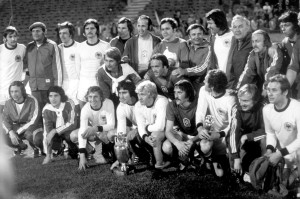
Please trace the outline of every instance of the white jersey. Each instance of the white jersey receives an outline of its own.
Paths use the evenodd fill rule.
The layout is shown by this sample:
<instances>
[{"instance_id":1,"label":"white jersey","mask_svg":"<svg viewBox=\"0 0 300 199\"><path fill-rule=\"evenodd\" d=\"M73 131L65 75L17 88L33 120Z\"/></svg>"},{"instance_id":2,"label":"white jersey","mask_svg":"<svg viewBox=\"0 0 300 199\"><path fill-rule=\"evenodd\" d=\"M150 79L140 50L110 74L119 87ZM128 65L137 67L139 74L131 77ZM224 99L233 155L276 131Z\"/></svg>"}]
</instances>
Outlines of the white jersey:
<instances>
[{"instance_id":1,"label":"white jersey","mask_svg":"<svg viewBox=\"0 0 300 199\"><path fill-rule=\"evenodd\" d=\"M93 110L89 102L87 102L84 106L81 111L80 124L80 128L78 132L78 136L79 148L86 148L86 143L88 141L81 136L85 131L87 129L89 125L96 126L101 126L103 127L103 131L109 131L114 129L115 123L115 115L114 106L112 101L108 99L106 99L101 103L103 103L100 109L101 110Z\"/></svg>"},{"instance_id":2,"label":"white jersey","mask_svg":"<svg viewBox=\"0 0 300 199\"><path fill-rule=\"evenodd\" d=\"M216 132L224 131L226 135L227 135L230 129L230 125L234 108L236 104L236 98L233 96L227 93L220 97L216 98L211 95L211 92L206 91L204 85L200 90L196 114L196 124L202 123L204 126L205 122L205 117L209 114L213 116L214 120L213 127Z\"/></svg>"},{"instance_id":3,"label":"white jersey","mask_svg":"<svg viewBox=\"0 0 300 199\"><path fill-rule=\"evenodd\" d=\"M25 51L26 49L25 45L21 44L17 44L16 48L12 49L10 49L5 45L7 44L3 44L1 45L0 46L0 95L3 96L8 96L8 89L10 84L14 81L21 81L22 79L23 65L23 59L25 55ZM1 102L3 100L1 99L0 99Z\"/></svg>"},{"instance_id":4,"label":"white jersey","mask_svg":"<svg viewBox=\"0 0 300 199\"><path fill-rule=\"evenodd\" d=\"M78 86L79 82L79 71L76 70L75 56L76 56L77 47L79 43L75 41L71 45L66 47L63 43L59 45L59 48L61 52L62 61L63 75L63 82L62 87L65 91L66 95L73 100L75 104L78 104L77 95Z\"/></svg>"},{"instance_id":5,"label":"white jersey","mask_svg":"<svg viewBox=\"0 0 300 199\"><path fill-rule=\"evenodd\" d=\"M150 107L144 106L146 105L141 105L138 101L135 106L135 117L137 122L138 130L139 133L142 138L144 134L148 134L147 133L145 129L148 125L147 130L151 132L156 132L163 131L163 133L165 129L166 115L166 109L168 104L168 100L165 96L158 95L155 100L154 104Z\"/></svg>"},{"instance_id":6,"label":"white jersey","mask_svg":"<svg viewBox=\"0 0 300 199\"><path fill-rule=\"evenodd\" d=\"M78 92L77 96L79 100L85 101L84 97L87 91L90 86L97 86L96 75L96 74L98 70L104 63L104 55L106 50L110 48L110 44L104 41L100 40L97 43L92 45L87 43L87 41L85 41L79 44L77 52L75 56L76 66L76 70L79 71L79 85Z\"/></svg>"},{"instance_id":7,"label":"white jersey","mask_svg":"<svg viewBox=\"0 0 300 199\"><path fill-rule=\"evenodd\" d=\"M117 108L117 132L121 132L126 133L126 127L127 127L126 123L126 119L130 120L134 126L135 124L136 126L136 119L134 113L134 105L130 105L126 104L120 102L120 103Z\"/></svg>"},{"instance_id":8,"label":"white jersey","mask_svg":"<svg viewBox=\"0 0 300 199\"><path fill-rule=\"evenodd\" d=\"M279 143L279 149L287 149L288 153L292 153L300 149L300 136L299 132L300 126L300 102L293 99L290 99L289 103L285 109L281 110L276 110L274 104L270 104L266 105L263 109L263 115L265 127L266 135L267 137L266 144L274 147L278 146L277 143ZM282 154L285 155L287 154Z\"/></svg>"},{"instance_id":9,"label":"white jersey","mask_svg":"<svg viewBox=\"0 0 300 199\"><path fill-rule=\"evenodd\" d=\"M219 68L221 70L226 73L226 68L228 60L229 51L230 49L233 36L233 35L232 31L229 32L224 34L220 36L218 35L215 36L214 49L215 55L216 55Z\"/></svg>"}]
</instances>

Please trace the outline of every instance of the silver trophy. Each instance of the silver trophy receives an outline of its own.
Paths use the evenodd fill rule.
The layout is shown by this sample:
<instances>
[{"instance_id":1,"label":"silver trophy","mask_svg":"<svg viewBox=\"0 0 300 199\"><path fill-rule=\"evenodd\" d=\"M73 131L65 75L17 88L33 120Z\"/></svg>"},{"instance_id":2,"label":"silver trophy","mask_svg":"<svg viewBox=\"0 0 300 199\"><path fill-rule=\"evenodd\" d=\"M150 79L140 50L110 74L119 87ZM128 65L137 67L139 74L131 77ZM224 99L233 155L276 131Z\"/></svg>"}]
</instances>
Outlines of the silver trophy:
<instances>
[{"instance_id":1,"label":"silver trophy","mask_svg":"<svg viewBox=\"0 0 300 199\"><path fill-rule=\"evenodd\" d=\"M213 141L212 140L202 139L200 143L201 148L202 152L206 155L204 156L209 156L211 154L212 150ZM205 117L204 124L204 128L209 131L209 134L212 134L210 133L213 129L214 117L212 115L208 115Z\"/></svg>"},{"instance_id":2,"label":"silver trophy","mask_svg":"<svg viewBox=\"0 0 300 199\"><path fill-rule=\"evenodd\" d=\"M114 172L118 175L127 175L128 173L128 168L129 168L127 164L130 157L128 146L126 133L120 132L116 134L115 141L114 150L116 157L117 161L114 164Z\"/></svg>"},{"instance_id":3,"label":"silver trophy","mask_svg":"<svg viewBox=\"0 0 300 199\"><path fill-rule=\"evenodd\" d=\"M208 130L208 131L212 131L213 129L212 124L213 126L214 121L214 117L211 115L207 115L205 118L204 124L204 128Z\"/></svg>"}]
</instances>

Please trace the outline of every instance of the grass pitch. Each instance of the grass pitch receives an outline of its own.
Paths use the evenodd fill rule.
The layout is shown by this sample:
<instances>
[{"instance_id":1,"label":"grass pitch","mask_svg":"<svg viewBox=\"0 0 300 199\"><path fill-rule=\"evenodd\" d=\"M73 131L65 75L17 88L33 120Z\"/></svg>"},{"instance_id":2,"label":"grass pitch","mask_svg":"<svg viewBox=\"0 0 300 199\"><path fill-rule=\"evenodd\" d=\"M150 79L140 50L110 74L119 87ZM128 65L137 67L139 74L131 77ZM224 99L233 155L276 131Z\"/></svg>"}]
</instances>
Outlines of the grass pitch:
<instances>
[{"instance_id":1,"label":"grass pitch","mask_svg":"<svg viewBox=\"0 0 300 199\"><path fill-rule=\"evenodd\" d=\"M109 171L110 165L101 165L89 168L84 172L77 171L77 160L67 159L63 157L56 158L55 161L47 165L42 165L43 157L34 159L18 157L11 158L15 167L16 183L16 199L72 199L123 198L141 198L145 199L166 198L237 198L258 198L263 199L276 198L266 194L260 194L249 186L240 187L236 185L230 185L220 180L215 179L213 175L206 172L196 172L193 170L188 170L184 172L177 172L173 167L162 173L143 169L133 174L126 176L117 176Z\"/></svg>"}]
</instances>

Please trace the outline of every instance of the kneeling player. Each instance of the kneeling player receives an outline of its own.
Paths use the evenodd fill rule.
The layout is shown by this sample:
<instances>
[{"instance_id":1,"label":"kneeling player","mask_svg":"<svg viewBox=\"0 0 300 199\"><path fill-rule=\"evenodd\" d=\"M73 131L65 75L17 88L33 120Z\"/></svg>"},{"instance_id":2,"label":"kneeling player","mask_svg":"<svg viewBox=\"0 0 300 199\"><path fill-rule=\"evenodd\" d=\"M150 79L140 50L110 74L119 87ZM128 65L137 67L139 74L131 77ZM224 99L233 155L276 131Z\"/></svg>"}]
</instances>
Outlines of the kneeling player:
<instances>
[{"instance_id":1,"label":"kneeling player","mask_svg":"<svg viewBox=\"0 0 300 199\"><path fill-rule=\"evenodd\" d=\"M189 158L193 158L194 150L196 142L200 140L198 134L196 127L195 120L195 114L197 107L197 101L195 98L195 93L194 89L192 85L189 81L185 80L181 80L176 83L174 88L175 100L174 100L168 104L166 114L167 123L166 124L166 134L167 140L163 144L163 152L173 157L178 157L182 160L186 160ZM175 124L177 127L173 128Z\"/></svg>"},{"instance_id":2,"label":"kneeling player","mask_svg":"<svg viewBox=\"0 0 300 199\"><path fill-rule=\"evenodd\" d=\"M88 103L86 103L81 111L80 124L79 130L73 131L71 137L72 137L72 141L76 143L78 140L79 146L80 159L79 162L79 170L85 170L87 166L87 160L86 156L88 152L86 148L91 145L90 142L95 142L95 151L94 158L96 164L103 164L107 163L107 162L102 153L102 143L107 144L113 143L115 132L115 113L114 106L112 101L103 97L103 94L99 86L93 86L88 89L86 96Z\"/></svg>"},{"instance_id":3,"label":"kneeling player","mask_svg":"<svg viewBox=\"0 0 300 199\"><path fill-rule=\"evenodd\" d=\"M6 132L6 136L7 144L12 147L16 149L16 153L20 154L28 146L21 140L24 138L28 141L34 152L34 157L39 157L39 150L43 151L43 132L41 119L41 115L39 112L38 102L34 97L27 94L24 86L22 82L18 81L13 81L9 87L9 91L10 99L5 102L3 114L3 127Z\"/></svg>"},{"instance_id":4,"label":"kneeling player","mask_svg":"<svg viewBox=\"0 0 300 199\"><path fill-rule=\"evenodd\" d=\"M48 164L51 160L52 150L58 150L60 154L63 150L63 146L62 142L63 138L67 143L69 147L69 154L73 159L77 158L78 151L77 147L70 139L70 135L73 130L77 128L77 120L78 114L75 110L75 106L73 101L69 99L65 94L64 90L58 86L54 86L49 88L47 92L48 102L43 109L44 133L44 146L46 150L47 154L45 160L44 158L43 164Z\"/></svg>"}]
</instances>

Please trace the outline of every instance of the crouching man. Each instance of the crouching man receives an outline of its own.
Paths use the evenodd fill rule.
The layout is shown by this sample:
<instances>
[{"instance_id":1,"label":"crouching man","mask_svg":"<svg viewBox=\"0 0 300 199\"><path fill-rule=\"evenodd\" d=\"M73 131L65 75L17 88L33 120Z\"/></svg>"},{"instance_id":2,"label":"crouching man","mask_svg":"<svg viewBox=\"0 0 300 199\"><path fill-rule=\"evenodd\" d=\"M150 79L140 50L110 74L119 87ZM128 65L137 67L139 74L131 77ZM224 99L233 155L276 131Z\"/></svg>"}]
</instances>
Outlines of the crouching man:
<instances>
[{"instance_id":1,"label":"crouching man","mask_svg":"<svg viewBox=\"0 0 300 199\"><path fill-rule=\"evenodd\" d=\"M86 97L88 102L86 103L81 111L80 124L79 130L73 131L71 135L71 138L74 143L79 143L79 159L79 170L85 170L87 166L87 152L88 154L87 147L92 149L91 145L95 144L95 150L94 159L96 164L103 164L107 163L107 162L102 153L102 143L107 144L112 143L114 138L115 132L114 128L115 126L115 111L114 106L112 101L103 97L103 94L99 86L93 86L88 89Z\"/></svg>"},{"instance_id":2,"label":"crouching man","mask_svg":"<svg viewBox=\"0 0 300 199\"><path fill-rule=\"evenodd\" d=\"M61 87L57 86L53 86L48 89L47 94L48 102L43 109L44 133L44 146L46 150L47 154L45 160L44 158L43 164L48 164L51 160L52 153L52 149L58 151L58 154L62 153L64 146L61 141L64 140L67 142L69 149L69 154L73 159L77 158L78 149L76 145L70 140L70 136L71 132L77 128L78 114L75 110L75 105L73 101L66 96L64 91Z\"/></svg>"},{"instance_id":3,"label":"crouching man","mask_svg":"<svg viewBox=\"0 0 300 199\"><path fill-rule=\"evenodd\" d=\"M176 83L174 88L175 100L174 100L168 104L166 114L167 123L166 124L166 134L167 140L163 144L163 152L170 156L174 158L178 158L186 164L179 164L183 166L181 169L185 167L188 162L189 158L193 158L195 146L196 142L201 139L197 136L198 134L195 121L195 114L197 107L197 101L195 98L195 93L194 89L192 85L189 81L185 80L181 80Z\"/></svg>"},{"instance_id":4,"label":"crouching man","mask_svg":"<svg viewBox=\"0 0 300 199\"><path fill-rule=\"evenodd\" d=\"M156 161L155 166L156 169L162 169L168 166L171 162L164 162L163 159L162 147L162 143L165 137L164 131L165 127L166 109L168 102L167 98L163 96L157 94L157 90L156 85L148 80L142 82L137 86L136 91L138 95L139 100L135 106L135 115L137 123L138 129L137 139L134 139L139 141L138 145L142 148L146 149L149 153L154 152L154 156ZM139 151L134 151L137 153Z\"/></svg>"},{"instance_id":5,"label":"crouching man","mask_svg":"<svg viewBox=\"0 0 300 199\"><path fill-rule=\"evenodd\" d=\"M28 147L22 140L24 138L28 141L34 152L34 157L38 157L40 155L39 148L42 153L43 149L43 131L42 127L41 116L39 113L39 109L37 100L32 96L27 94L24 86L22 82L18 81L13 81L9 87L9 91L10 99L5 102L3 114L3 126L6 133L5 137L7 141L8 146L15 148L15 153L19 154Z\"/></svg>"},{"instance_id":6,"label":"crouching man","mask_svg":"<svg viewBox=\"0 0 300 199\"><path fill-rule=\"evenodd\" d=\"M297 166L298 168L298 174L300 169L299 167L300 157L300 138L299 134L300 122L300 102L294 99L289 98L288 95L290 91L290 85L287 78L283 75L276 75L271 77L267 86L267 93L270 104L266 105L263 109L263 116L265 125L267 150L266 155L269 156L269 159L272 164L276 165L282 157L285 159L285 164L283 174L283 184L287 186L292 182L288 182L290 176L289 174L292 169ZM298 191L298 198L300 195Z\"/></svg>"}]
</instances>

